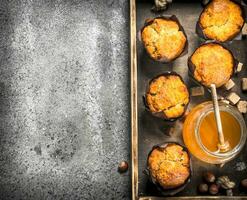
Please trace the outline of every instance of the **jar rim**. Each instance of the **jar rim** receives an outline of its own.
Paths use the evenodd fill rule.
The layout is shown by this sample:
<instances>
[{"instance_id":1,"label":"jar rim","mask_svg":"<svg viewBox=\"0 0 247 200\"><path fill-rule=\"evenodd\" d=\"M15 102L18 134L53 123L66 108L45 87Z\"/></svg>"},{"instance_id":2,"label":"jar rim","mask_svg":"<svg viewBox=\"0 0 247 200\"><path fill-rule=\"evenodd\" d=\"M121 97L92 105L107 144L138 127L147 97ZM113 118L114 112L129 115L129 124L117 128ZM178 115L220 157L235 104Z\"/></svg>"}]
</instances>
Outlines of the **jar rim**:
<instances>
[{"instance_id":1,"label":"jar rim","mask_svg":"<svg viewBox=\"0 0 247 200\"><path fill-rule=\"evenodd\" d=\"M219 151L213 152L211 151L206 148L203 144L201 140L199 132L201 123L202 121L209 113L214 112L213 107L213 103L209 101L207 102L205 102L205 106L209 106L208 107L207 111L200 114L197 121L195 128L196 140L199 145L205 152L211 156L223 158L230 158L239 153L243 147L245 143L246 139L246 125L243 117L241 113L234 107L230 105L223 102L219 102L219 107L220 111L223 111L228 113L232 115L239 124L240 128L240 134L241 134L239 142L234 148L228 151L224 152L217 152Z\"/></svg>"}]
</instances>

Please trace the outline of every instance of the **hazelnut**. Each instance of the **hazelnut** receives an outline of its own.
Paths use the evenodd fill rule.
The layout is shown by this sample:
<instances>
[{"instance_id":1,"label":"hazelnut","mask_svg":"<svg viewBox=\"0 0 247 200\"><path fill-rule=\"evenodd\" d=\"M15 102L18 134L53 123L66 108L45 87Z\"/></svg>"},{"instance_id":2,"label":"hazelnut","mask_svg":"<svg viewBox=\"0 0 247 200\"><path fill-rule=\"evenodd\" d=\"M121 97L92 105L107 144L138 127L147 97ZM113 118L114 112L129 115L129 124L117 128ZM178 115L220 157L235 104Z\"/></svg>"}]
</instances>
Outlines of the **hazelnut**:
<instances>
[{"instance_id":1,"label":"hazelnut","mask_svg":"<svg viewBox=\"0 0 247 200\"><path fill-rule=\"evenodd\" d=\"M207 193L208 191L208 185L204 183L200 184L198 187L198 191L201 193Z\"/></svg>"},{"instance_id":2,"label":"hazelnut","mask_svg":"<svg viewBox=\"0 0 247 200\"><path fill-rule=\"evenodd\" d=\"M128 162L126 161L121 161L119 164L118 168L118 172L123 173L127 171L128 169Z\"/></svg>"},{"instance_id":3,"label":"hazelnut","mask_svg":"<svg viewBox=\"0 0 247 200\"><path fill-rule=\"evenodd\" d=\"M218 193L219 189L217 185L215 184L211 184L213 185L210 185L209 189L209 193L212 195L216 195Z\"/></svg>"},{"instance_id":4,"label":"hazelnut","mask_svg":"<svg viewBox=\"0 0 247 200\"><path fill-rule=\"evenodd\" d=\"M208 183L213 183L215 180L215 175L214 174L210 172L206 172L203 176L204 180Z\"/></svg>"},{"instance_id":5,"label":"hazelnut","mask_svg":"<svg viewBox=\"0 0 247 200\"><path fill-rule=\"evenodd\" d=\"M247 179L243 179L241 182L241 186L245 189L247 189Z\"/></svg>"}]
</instances>

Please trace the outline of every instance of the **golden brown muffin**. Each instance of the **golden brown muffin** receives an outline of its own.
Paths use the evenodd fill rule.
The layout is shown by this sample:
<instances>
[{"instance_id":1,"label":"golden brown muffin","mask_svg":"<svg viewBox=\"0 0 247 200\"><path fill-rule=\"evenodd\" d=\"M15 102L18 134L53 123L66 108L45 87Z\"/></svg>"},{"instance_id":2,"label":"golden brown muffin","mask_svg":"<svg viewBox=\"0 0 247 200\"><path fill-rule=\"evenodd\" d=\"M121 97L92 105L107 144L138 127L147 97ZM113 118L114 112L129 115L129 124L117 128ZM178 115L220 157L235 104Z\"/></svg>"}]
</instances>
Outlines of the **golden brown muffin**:
<instances>
[{"instance_id":1,"label":"golden brown muffin","mask_svg":"<svg viewBox=\"0 0 247 200\"><path fill-rule=\"evenodd\" d=\"M170 75L162 75L155 79L151 81L150 86L149 84L149 89L146 95L146 101L150 111L153 113L157 113L162 112L164 113L165 118L170 119L176 118L181 116L184 112L186 107L189 102L189 94L186 86L178 75L172 74L168 74Z\"/></svg>"},{"instance_id":2,"label":"golden brown muffin","mask_svg":"<svg viewBox=\"0 0 247 200\"><path fill-rule=\"evenodd\" d=\"M222 42L233 39L241 30L242 27L244 23L241 7L237 4L229 0L212 0L205 8L200 16L199 23L200 27L201 27L204 34L207 38L216 40Z\"/></svg>"},{"instance_id":3,"label":"golden brown muffin","mask_svg":"<svg viewBox=\"0 0 247 200\"><path fill-rule=\"evenodd\" d=\"M193 65L194 69L194 78L205 86L210 87L211 83L216 85L216 87L220 87L226 83L230 78L233 72L234 68L234 59L230 51L218 44L214 43L209 43L201 46L194 52L190 59Z\"/></svg>"},{"instance_id":4,"label":"golden brown muffin","mask_svg":"<svg viewBox=\"0 0 247 200\"><path fill-rule=\"evenodd\" d=\"M172 60L179 56L183 51L185 47L186 43L186 38L185 34L181 31L180 30L179 24L175 21L171 19L159 18L155 18L148 23L148 25L143 28L141 35L145 48L150 56L155 60L167 62Z\"/></svg>"},{"instance_id":5,"label":"golden brown muffin","mask_svg":"<svg viewBox=\"0 0 247 200\"><path fill-rule=\"evenodd\" d=\"M182 149L184 148L179 145L174 143L170 143L165 147L164 148L160 147L154 148L148 158L148 168L153 179L158 182L160 186L164 189L172 189L183 185L188 179L190 175L190 161L188 153Z\"/></svg>"}]
</instances>

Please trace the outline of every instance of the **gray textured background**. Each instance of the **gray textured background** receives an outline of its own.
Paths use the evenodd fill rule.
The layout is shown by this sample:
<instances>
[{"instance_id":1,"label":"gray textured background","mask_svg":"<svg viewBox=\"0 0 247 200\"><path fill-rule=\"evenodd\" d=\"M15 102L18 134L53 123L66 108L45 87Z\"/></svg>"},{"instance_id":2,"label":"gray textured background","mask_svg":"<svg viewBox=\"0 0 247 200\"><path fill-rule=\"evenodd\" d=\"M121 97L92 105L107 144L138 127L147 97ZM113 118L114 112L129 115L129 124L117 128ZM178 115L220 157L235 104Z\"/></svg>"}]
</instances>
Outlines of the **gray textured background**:
<instances>
[{"instance_id":1,"label":"gray textured background","mask_svg":"<svg viewBox=\"0 0 247 200\"><path fill-rule=\"evenodd\" d=\"M10 1L0 0L0 199L130 199L130 173L122 174L117 173L118 162L122 160L129 160L130 147L129 66L129 23L128 0L80 0L76 1L68 0L55 1L51 0Z\"/></svg>"}]
</instances>

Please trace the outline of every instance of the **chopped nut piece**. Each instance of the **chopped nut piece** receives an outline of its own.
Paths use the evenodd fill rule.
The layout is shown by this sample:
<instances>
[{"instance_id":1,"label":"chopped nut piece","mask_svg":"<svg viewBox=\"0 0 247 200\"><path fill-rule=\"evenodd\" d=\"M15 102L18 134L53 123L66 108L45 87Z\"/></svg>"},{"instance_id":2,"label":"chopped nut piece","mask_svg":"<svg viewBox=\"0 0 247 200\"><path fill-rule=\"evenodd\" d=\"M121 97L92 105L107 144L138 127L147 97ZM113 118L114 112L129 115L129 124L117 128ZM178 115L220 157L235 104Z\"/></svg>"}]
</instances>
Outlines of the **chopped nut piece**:
<instances>
[{"instance_id":1,"label":"chopped nut piece","mask_svg":"<svg viewBox=\"0 0 247 200\"><path fill-rule=\"evenodd\" d=\"M191 90L191 96L200 96L204 95L204 87L200 86L198 87L192 87Z\"/></svg>"},{"instance_id":2,"label":"chopped nut piece","mask_svg":"<svg viewBox=\"0 0 247 200\"><path fill-rule=\"evenodd\" d=\"M238 171L242 171L246 169L246 164L243 162L240 162L236 163L236 170Z\"/></svg>"},{"instance_id":3,"label":"chopped nut piece","mask_svg":"<svg viewBox=\"0 0 247 200\"><path fill-rule=\"evenodd\" d=\"M224 189L230 189L234 188L236 184L234 183L236 182L231 181L228 176L221 176L217 178L216 183L218 185Z\"/></svg>"},{"instance_id":4,"label":"chopped nut piece","mask_svg":"<svg viewBox=\"0 0 247 200\"><path fill-rule=\"evenodd\" d=\"M155 0L154 3L155 1L155 6L151 9L154 11L162 11L167 9L168 5L168 1L166 0Z\"/></svg>"},{"instance_id":5,"label":"chopped nut piece","mask_svg":"<svg viewBox=\"0 0 247 200\"><path fill-rule=\"evenodd\" d=\"M240 98L236 93L233 92L231 93L226 97L228 101L229 100L234 106L236 103L239 103L237 102L241 99Z\"/></svg>"},{"instance_id":6,"label":"chopped nut piece","mask_svg":"<svg viewBox=\"0 0 247 200\"><path fill-rule=\"evenodd\" d=\"M231 102L225 99L221 99L220 101L227 104L231 104L229 103Z\"/></svg>"},{"instance_id":7,"label":"chopped nut piece","mask_svg":"<svg viewBox=\"0 0 247 200\"><path fill-rule=\"evenodd\" d=\"M247 23L245 23L242 29L242 35L247 35Z\"/></svg>"},{"instance_id":8,"label":"chopped nut piece","mask_svg":"<svg viewBox=\"0 0 247 200\"><path fill-rule=\"evenodd\" d=\"M224 167L225 163L221 163L219 166L220 168Z\"/></svg>"},{"instance_id":9,"label":"chopped nut piece","mask_svg":"<svg viewBox=\"0 0 247 200\"><path fill-rule=\"evenodd\" d=\"M247 91L247 78L242 78L242 89L243 91Z\"/></svg>"},{"instance_id":10,"label":"chopped nut piece","mask_svg":"<svg viewBox=\"0 0 247 200\"><path fill-rule=\"evenodd\" d=\"M237 73L241 71L243 66L243 63L239 62L236 70Z\"/></svg>"},{"instance_id":11,"label":"chopped nut piece","mask_svg":"<svg viewBox=\"0 0 247 200\"><path fill-rule=\"evenodd\" d=\"M202 0L201 3L204 7L205 6L211 1L209 0Z\"/></svg>"},{"instance_id":12,"label":"chopped nut piece","mask_svg":"<svg viewBox=\"0 0 247 200\"><path fill-rule=\"evenodd\" d=\"M231 78L224 86L226 90L228 90L232 89L235 85L235 84L232 80Z\"/></svg>"},{"instance_id":13,"label":"chopped nut piece","mask_svg":"<svg viewBox=\"0 0 247 200\"><path fill-rule=\"evenodd\" d=\"M242 113L247 113L247 101L242 101L242 100L238 102L237 105L238 110Z\"/></svg>"}]
</instances>

